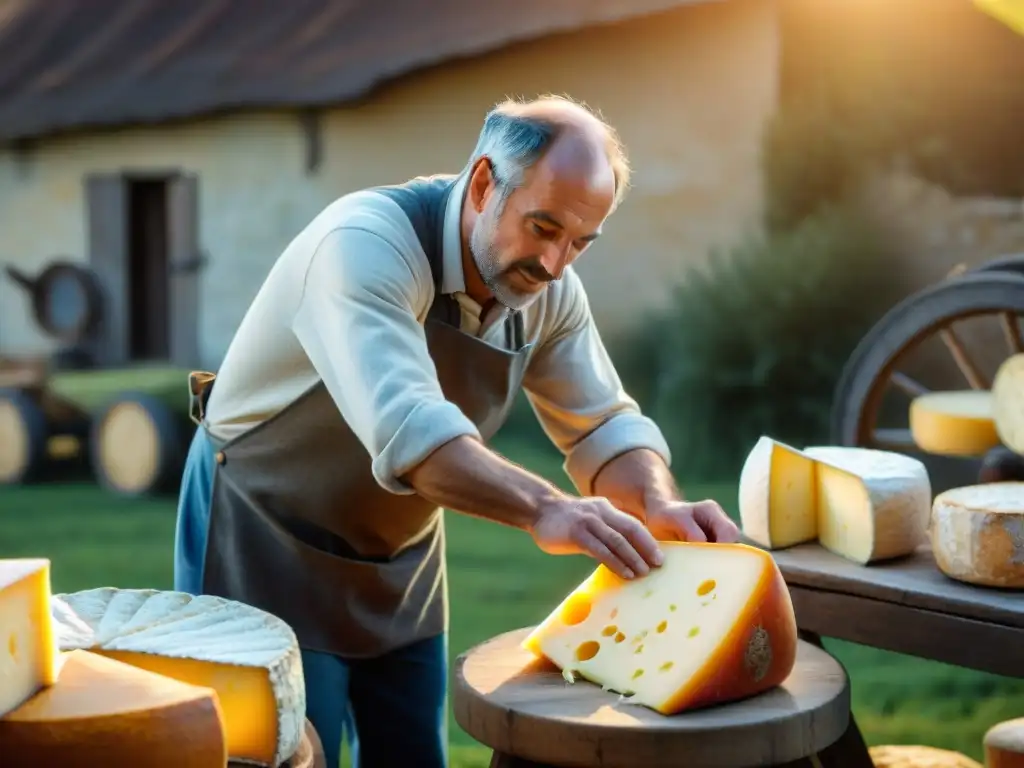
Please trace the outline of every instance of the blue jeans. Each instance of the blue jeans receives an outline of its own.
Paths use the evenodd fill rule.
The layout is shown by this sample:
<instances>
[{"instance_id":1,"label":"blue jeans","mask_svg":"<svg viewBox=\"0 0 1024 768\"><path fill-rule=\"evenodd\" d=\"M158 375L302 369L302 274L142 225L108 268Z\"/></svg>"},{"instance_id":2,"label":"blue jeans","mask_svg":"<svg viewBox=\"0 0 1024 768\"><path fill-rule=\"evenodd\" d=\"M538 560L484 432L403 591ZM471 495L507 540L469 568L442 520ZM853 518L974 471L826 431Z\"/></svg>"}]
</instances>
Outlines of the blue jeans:
<instances>
[{"instance_id":1,"label":"blue jeans","mask_svg":"<svg viewBox=\"0 0 1024 768\"><path fill-rule=\"evenodd\" d=\"M444 634L409 645L373 659L347 659L327 653L305 650L301 652L307 698L306 715L322 739L327 765L333 768L339 764L343 741L347 743L353 768L393 768L398 765L419 768L444 768L447 764L447 638ZM191 445L180 489L174 551L174 589L200 595L213 482L214 449L203 429L198 429Z\"/></svg>"}]
</instances>

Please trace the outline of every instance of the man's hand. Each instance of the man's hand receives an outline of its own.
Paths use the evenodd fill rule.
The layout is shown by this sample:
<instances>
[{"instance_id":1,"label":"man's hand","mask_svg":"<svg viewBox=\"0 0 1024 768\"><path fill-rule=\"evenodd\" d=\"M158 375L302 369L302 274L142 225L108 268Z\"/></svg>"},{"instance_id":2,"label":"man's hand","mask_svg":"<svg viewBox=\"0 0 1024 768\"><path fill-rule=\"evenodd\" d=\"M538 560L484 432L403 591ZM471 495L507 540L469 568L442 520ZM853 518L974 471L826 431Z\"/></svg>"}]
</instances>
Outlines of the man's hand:
<instances>
[{"instance_id":1,"label":"man's hand","mask_svg":"<svg viewBox=\"0 0 1024 768\"><path fill-rule=\"evenodd\" d=\"M615 508L604 498L582 498L565 497L552 499L542 505L536 522L529 531L540 549L548 554L586 554L598 560L618 575L626 579L646 575L652 566L657 568L662 562L662 555L654 536L641 522L632 516Z\"/></svg>"},{"instance_id":2,"label":"man's hand","mask_svg":"<svg viewBox=\"0 0 1024 768\"><path fill-rule=\"evenodd\" d=\"M699 502L667 501L648 506L646 513L647 528L656 539L663 541L673 541L733 543L739 540L739 530L735 523L728 517L719 504L712 500L704 500Z\"/></svg>"}]
</instances>

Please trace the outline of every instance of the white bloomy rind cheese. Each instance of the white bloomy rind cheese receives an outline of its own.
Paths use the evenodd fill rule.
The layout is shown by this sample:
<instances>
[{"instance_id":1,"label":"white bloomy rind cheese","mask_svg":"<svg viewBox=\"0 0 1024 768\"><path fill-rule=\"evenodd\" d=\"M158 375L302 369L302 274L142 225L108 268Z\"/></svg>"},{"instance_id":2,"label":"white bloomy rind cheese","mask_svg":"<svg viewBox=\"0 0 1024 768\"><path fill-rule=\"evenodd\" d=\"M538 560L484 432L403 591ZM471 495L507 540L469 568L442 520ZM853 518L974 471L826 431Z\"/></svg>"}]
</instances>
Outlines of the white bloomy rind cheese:
<instances>
[{"instance_id":1,"label":"white bloomy rind cheese","mask_svg":"<svg viewBox=\"0 0 1024 768\"><path fill-rule=\"evenodd\" d=\"M54 684L57 672L56 665L57 651L49 608L51 593L49 559L9 559L0 561L0 717L4 716L44 688Z\"/></svg>"},{"instance_id":2,"label":"white bloomy rind cheese","mask_svg":"<svg viewBox=\"0 0 1024 768\"><path fill-rule=\"evenodd\" d=\"M275 767L291 758L302 740L305 715L305 691L297 639L287 623L255 607L213 596L193 596L187 593L152 590L103 588L55 596L51 604L61 651L84 649L187 683L216 689L224 718L231 760Z\"/></svg>"},{"instance_id":3,"label":"white bloomy rind cheese","mask_svg":"<svg viewBox=\"0 0 1024 768\"><path fill-rule=\"evenodd\" d=\"M822 446L799 450L763 436L748 456L740 476L739 507L742 530L750 540L772 550L816 540L834 553L860 564L906 555L926 541L928 520L931 508L931 485L925 466L918 459L893 452L854 447Z\"/></svg>"},{"instance_id":4,"label":"white bloomy rind cheese","mask_svg":"<svg viewBox=\"0 0 1024 768\"><path fill-rule=\"evenodd\" d=\"M797 629L789 591L770 553L742 544L662 542L665 563L640 579L622 580L602 564L525 639L523 647L554 662L569 682L579 676L665 715L749 697L783 683L795 664Z\"/></svg>"},{"instance_id":5,"label":"white bloomy rind cheese","mask_svg":"<svg viewBox=\"0 0 1024 768\"><path fill-rule=\"evenodd\" d=\"M993 416L993 404L992 393L986 390L964 390L960 391L934 392L916 397L911 403L909 418L911 433L915 443L921 450L934 454L956 456L980 456L1001 443Z\"/></svg>"},{"instance_id":6,"label":"white bloomy rind cheese","mask_svg":"<svg viewBox=\"0 0 1024 768\"><path fill-rule=\"evenodd\" d=\"M930 530L933 553L939 569L953 579L977 585L1008 588L1024 588L1024 482L1003 482L955 488L941 493L934 500Z\"/></svg>"}]
</instances>

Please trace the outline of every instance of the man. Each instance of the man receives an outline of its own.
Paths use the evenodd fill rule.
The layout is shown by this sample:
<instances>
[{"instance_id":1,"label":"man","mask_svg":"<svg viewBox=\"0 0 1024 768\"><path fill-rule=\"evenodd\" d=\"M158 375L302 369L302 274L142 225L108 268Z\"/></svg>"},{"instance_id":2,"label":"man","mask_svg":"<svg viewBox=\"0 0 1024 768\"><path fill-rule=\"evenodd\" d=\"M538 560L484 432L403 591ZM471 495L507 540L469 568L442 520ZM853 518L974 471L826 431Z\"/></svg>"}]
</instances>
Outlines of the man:
<instances>
[{"instance_id":1,"label":"man","mask_svg":"<svg viewBox=\"0 0 1024 768\"><path fill-rule=\"evenodd\" d=\"M307 692L307 715L322 738L329 764L336 765L344 736L359 766L444 766L446 757L447 606L441 507L526 530L547 554L586 553L626 578L644 575L662 562L657 540L736 541L737 530L714 501L682 502L669 471L669 451L659 430L624 392L594 325L582 285L570 266L597 237L628 186L628 165L614 131L585 107L554 96L527 103L504 102L488 114L470 162L457 177L434 177L349 194L332 203L290 243L271 271L236 333L212 388L212 375L192 379L198 429L182 481L174 572L178 590L218 594L263 608L290 623L300 641ZM577 498L495 454L483 444L501 425L521 385L584 497Z\"/></svg>"}]
</instances>

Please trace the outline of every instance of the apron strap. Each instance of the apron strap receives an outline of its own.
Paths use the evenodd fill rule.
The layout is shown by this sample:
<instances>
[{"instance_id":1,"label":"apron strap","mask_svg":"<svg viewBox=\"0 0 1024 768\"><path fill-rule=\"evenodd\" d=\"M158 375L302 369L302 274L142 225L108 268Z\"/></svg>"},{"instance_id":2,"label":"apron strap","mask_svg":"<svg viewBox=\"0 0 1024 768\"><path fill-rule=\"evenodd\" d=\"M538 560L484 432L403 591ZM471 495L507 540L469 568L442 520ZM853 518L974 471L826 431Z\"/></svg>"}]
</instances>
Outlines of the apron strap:
<instances>
[{"instance_id":1,"label":"apron strap","mask_svg":"<svg viewBox=\"0 0 1024 768\"><path fill-rule=\"evenodd\" d=\"M189 397L190 401L189 412L190 418L197 426L201 426L205 416L206 408L216 377L214 373L203 371L194 371L189 374Z\"/></svg>"}]
</instances>

